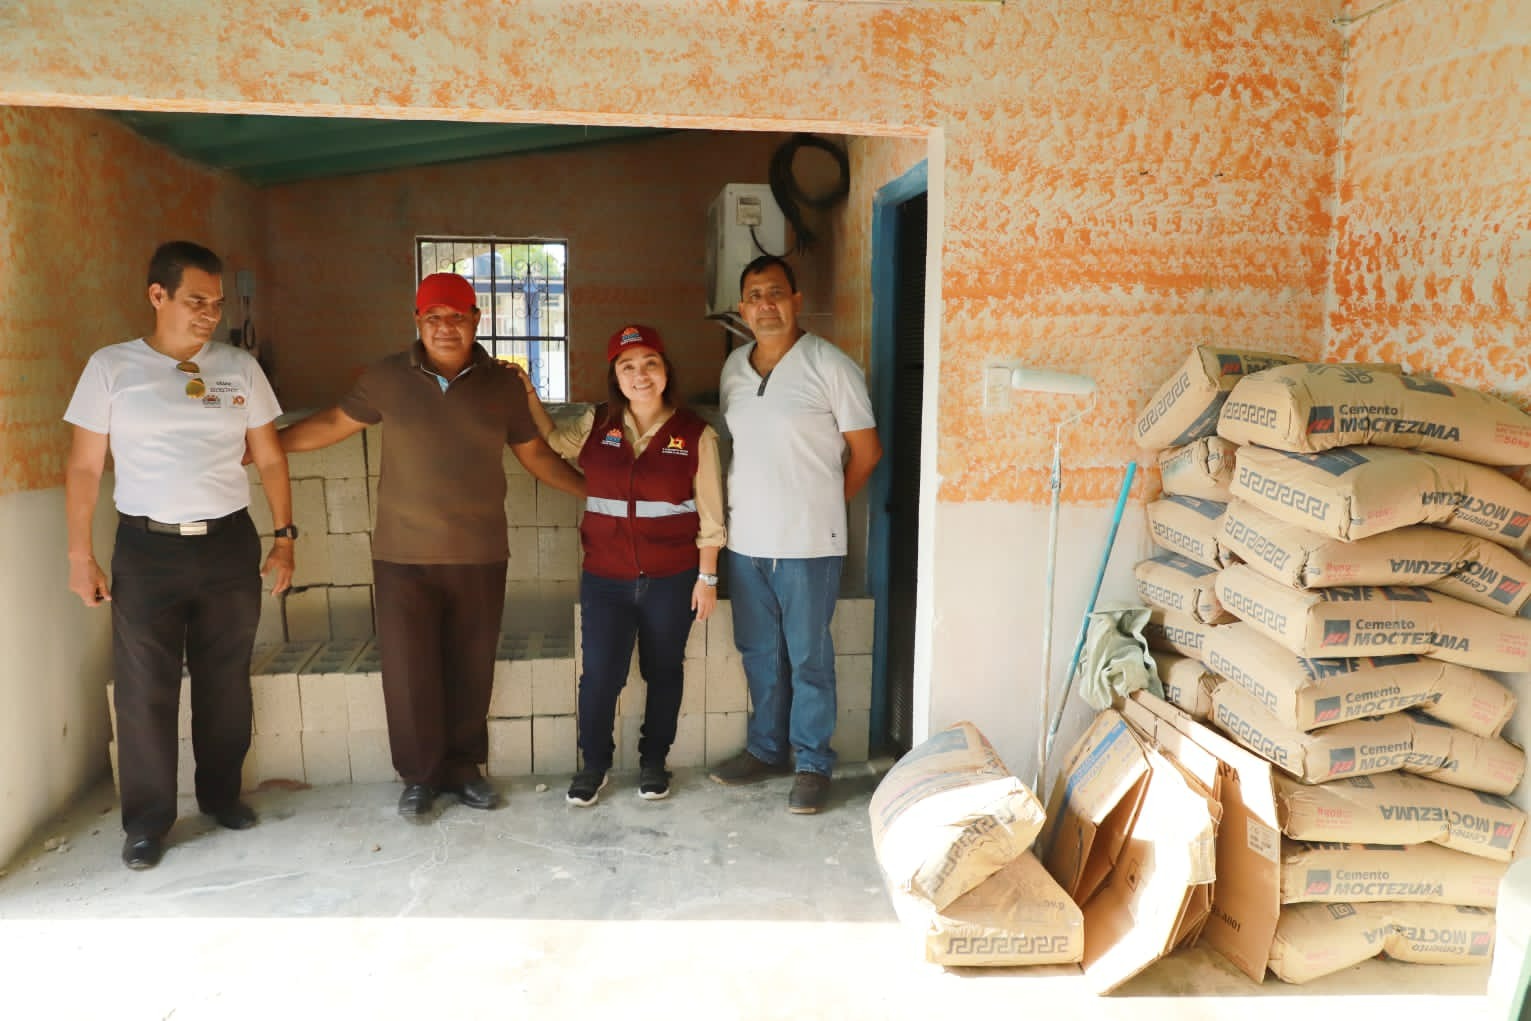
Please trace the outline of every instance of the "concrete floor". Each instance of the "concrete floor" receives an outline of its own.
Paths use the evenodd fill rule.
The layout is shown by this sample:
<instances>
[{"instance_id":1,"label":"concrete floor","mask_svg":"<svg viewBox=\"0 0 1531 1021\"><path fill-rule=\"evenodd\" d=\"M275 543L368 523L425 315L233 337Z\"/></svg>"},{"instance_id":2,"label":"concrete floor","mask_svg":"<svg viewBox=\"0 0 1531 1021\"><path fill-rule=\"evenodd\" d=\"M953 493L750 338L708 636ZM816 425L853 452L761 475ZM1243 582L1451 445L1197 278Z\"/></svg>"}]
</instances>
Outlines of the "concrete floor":
<instances>
[{"instance_id":1,"label":"concrete floor","mask_svg":"<svg viewBox=\"0 0 1531 1021\"><path fill-rule=\"evenodd\" d=\"M636 797L634 776L616 773L597 807L578 810L562 800L566 777L520 778L504 784L509 806L489 814L447 803L432 825L411 826L394 815L397 785L348 786L255 794L261 825L242 834L219 830L185 802L163 864L145 873L130 872L118 862L121 837L109 784L42 831L0 878L0 987L11 1019L312 1018L888 1018L1021 1017L1169 1019L1238 1018L1465 1019L1487 1016L1488 969L1433 968L1375 961L1307 986L1255 985L1210 951L1192 949L1155 966L1112 998L1093 997L1074 968L949 971L923 963L916 937L896 923L872 857L866 806L877 775L863 765L837 779L832 810L813 818L785 813L786 777L741 790L719 787L698 770L679 773L672 799L651 804Z\"/></svg>"}]
</instances>

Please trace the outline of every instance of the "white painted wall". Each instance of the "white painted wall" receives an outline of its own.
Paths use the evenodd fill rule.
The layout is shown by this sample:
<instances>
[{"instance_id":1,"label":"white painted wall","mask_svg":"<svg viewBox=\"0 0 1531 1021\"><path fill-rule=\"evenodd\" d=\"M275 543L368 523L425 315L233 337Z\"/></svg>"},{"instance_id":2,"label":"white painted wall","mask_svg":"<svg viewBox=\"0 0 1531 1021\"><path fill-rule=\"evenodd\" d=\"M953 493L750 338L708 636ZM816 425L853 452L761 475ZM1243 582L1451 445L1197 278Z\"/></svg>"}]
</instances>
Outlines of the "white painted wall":
<instances>
[{"instance_id":1,"label":"white painted wall","mask_svg":"<svg viewBox=\"0 0 1531 1021\"><path fill-rule=\"evenodd\" d=\"M0 657L0 867L7 863L35 830L108 771L109 720L104 691L110 672L110 608L87 609L67 588L67 550L63 488L0 496ZM111 477L105 477L96 520L95 548L98 559L109 563L115 518L110 502Z\"/></svg>"}]
</instances>

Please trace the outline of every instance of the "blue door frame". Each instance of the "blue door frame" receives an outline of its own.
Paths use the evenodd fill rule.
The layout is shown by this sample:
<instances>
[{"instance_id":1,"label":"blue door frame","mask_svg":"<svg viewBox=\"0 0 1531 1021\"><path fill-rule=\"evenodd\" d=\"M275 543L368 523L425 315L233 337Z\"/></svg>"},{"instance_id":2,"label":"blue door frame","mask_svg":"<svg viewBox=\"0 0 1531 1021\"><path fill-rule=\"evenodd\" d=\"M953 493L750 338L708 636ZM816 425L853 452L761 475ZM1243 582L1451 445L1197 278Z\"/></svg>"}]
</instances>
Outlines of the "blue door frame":
<instances>
[{"instance_id":1,"label":"blue door frame","mask_svg":"<svg viewBox=\"0 0 1531 1021\"><path fill-rule=\"evenodd\" d=\"M872 326L871 333L872 400L880 439L885 451L892 452L896 308L894 292L899 205L928 191L928 161L923 161L879 190L874 198L871 237ZM887 508L892 481L892 457L885 455L869 480L868 583L875 608L874 625L872 702L869 717L869 737L874 748L886 742L889 735L890 693L887 672L889 565Z\"/></svg>"}]
</instances>

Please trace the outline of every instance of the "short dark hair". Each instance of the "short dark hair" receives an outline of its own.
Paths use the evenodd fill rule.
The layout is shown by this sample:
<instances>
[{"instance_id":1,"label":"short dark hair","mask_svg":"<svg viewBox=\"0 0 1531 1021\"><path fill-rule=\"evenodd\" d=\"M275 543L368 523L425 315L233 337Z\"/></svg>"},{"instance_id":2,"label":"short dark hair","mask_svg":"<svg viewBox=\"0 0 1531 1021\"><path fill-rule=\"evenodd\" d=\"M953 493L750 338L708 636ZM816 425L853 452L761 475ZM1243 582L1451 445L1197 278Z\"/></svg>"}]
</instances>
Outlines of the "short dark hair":
<instances>
[{"instance_id":1,"label":"short dark hair","mask_svg":"<svg viewBox=\"0 0 1531 1021\"><path fill-rule=\"evenodd\" d=\"M739 282L741 297L744 289L744 281L750 275L766 271L772 267L780 267L784 273L793 294L798 292L794 271L785 259L780 256L769 254L764 254L757 257L747 264L741 272Z\"/></svg>"},{"instance_id":2,"label":"short dark hair","mask_svg":"<svg viewBox=\"0 0 1531 1021\"><path fill-rule=\"evenodd\" d=\"M190 241L172 241L159 245L151 258L148 269L148 285L158 284L173 296L180 286L186 268L191 267L213 275L221 275L223 271L223 261L208 248Z\"/></svg>"},{"instance_id":3,"label":"short dark hair","mask_svg":"<svg viewBox=\"0 0 1531 1021\"><path fill-rule=\"evenodd\" d=\"M626 396L622 391L616 375L615 359L608 364L607 381L608 398L604 418L600 424L605 428L622 428L629 403ZM679 389L673 364L667 355L657 351L666 372L666 383L661 395L662 402L668 407L675 408L679 406L676 395Z\"/></svg>"}]
</instances>

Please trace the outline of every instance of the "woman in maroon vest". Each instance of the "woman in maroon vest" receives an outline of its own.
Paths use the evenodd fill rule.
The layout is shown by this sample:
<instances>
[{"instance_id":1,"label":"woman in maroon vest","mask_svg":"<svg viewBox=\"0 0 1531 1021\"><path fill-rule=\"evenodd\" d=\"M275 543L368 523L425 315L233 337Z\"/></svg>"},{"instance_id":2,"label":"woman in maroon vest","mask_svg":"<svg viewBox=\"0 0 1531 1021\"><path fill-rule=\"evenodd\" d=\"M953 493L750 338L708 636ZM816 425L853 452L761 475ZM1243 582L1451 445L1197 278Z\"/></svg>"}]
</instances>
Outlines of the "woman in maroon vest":
<instances>
[{"instance_id":1,"label":"woman in maroon vest","mask_svg":"<svg viewBox=\"0 0 1531 1021\"><path fill-rule=\"evenodd\" d=\"M618 697L626 682L635 642L648 696L639 741L639 796L653 801L667 796L671 785L665 759L676 736L683 690L683 659L692 621L708 619L716 605L717 559L726 539L716 431L692 412L677 405L673 370L657 330L633 324L615 332L608 341L608 401L556 428L534 396L533 415L551 446L564 457L576 458L587 480L587 499L581 526L583 565L580 588L583 671L579 683L579 745L583 761L568 790L567 802L581 806L595 805L614 759L613 731Z\"/></svg>"}]
</instances>

